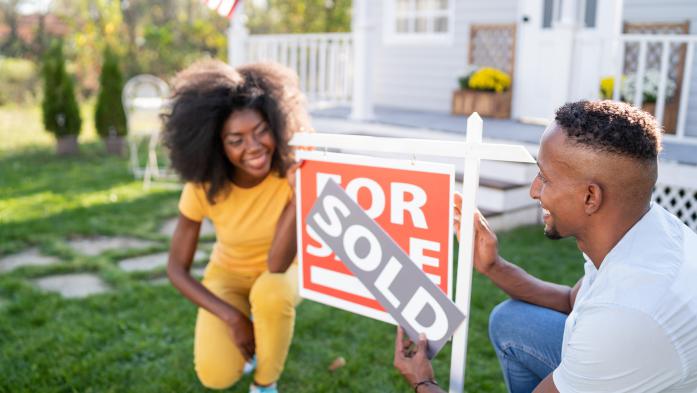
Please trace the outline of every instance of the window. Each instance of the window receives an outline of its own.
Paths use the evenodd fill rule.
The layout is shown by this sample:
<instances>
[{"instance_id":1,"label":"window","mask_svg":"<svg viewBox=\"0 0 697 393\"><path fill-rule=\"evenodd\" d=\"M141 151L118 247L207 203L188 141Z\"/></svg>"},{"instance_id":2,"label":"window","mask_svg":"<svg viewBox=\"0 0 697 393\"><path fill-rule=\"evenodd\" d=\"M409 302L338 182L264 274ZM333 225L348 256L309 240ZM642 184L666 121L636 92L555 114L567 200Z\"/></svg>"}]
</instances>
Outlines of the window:
<instances>
[{"instance_id":1,"label":"window","mask_svg":"<svg viewBox=\"0 0 697 393\"><path fill-rule=\"evenodd\" d=\"M449 42L452 38L453 7L455 0L387 0L385 4L385 16L386 40L390 42L431 42L438 41Z\"/></svg>"},{"instance_id":2,"label":"window","mask_svg":"<svg viewBox=\"0 0 697 393\"><path fill-rule=\"evenodd\" d=\"M554 0L544 0L543 11L542 28L551 28L553 23L557 23L559 16L559 2Z\"/></svg>"},{"instance_id":3,"label":"window","mask_svg":"<svg viewBox=\"0 0 697 393\"><path fill-rule=\"evenodd\" d=\"M586 28L596 28L597 8L597 0L585 0L585 2L582 2L583 9L582 10L584 26Z\"/></svg>"},{"instance_id":4,"label":"window","mask_svg":"<svg viewBox=\"0 0 697 393\"><path fill-rule=\"evenodd\" d=\"M577 24L581 27L588 29L593 29L596 27L597 11L597 0L578 0L578 8L575 12L574 16ZM544 29L552 28L562 20L562 10L564 0L544 0L543 4L542 27Z\"/></svg>"}]
</instances>

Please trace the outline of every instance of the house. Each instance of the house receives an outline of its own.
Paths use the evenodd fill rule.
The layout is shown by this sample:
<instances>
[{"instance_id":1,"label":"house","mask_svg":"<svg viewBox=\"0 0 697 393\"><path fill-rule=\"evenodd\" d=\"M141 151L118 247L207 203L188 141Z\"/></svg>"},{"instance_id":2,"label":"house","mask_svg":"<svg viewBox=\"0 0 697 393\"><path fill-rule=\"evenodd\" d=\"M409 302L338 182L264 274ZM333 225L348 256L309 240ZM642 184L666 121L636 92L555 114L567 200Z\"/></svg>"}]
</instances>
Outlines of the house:
<instances>
[{"instance_id":1,"label":"house","mask_svg":"<svg viewBox=\"0 0 697 393\"><path fill-rule=\"evenodd\" d=\"M687 0L354 0L352 33L254 36L246 33L242 7L238 10L230 30L230 62L234 65L251 61L269 60L283 63L297 70L304 89L313 104L315 124L327 124L335 133L339 129L358 131L370 129L396 127L404 134L434 132L462 138L464 118L450 115L453 95L458 79L469 65L493 66L508 72L512 77L511 100L511 118L507 120L485 120L484 138L527 144L535 154L539 136L557 107L568 101L600 98L600 81L607 77L622 80L635 79L634 92L613 89L613 98L626 100L653 113L664 126L666 134L659 181L654 198L697 230L697 63L694 52L697 45L697 1ZM502 191L522 189L531 174L500 167L489 169L483 166L483 172L491 180L489 187L503 181ZM650 83L655 83L653 97L643 94ZM496 209L510 213L503 197ZM519 211L523 202L510 204ZM522 206L532 212L533 206Z\"/></svg>"}]
</instances>

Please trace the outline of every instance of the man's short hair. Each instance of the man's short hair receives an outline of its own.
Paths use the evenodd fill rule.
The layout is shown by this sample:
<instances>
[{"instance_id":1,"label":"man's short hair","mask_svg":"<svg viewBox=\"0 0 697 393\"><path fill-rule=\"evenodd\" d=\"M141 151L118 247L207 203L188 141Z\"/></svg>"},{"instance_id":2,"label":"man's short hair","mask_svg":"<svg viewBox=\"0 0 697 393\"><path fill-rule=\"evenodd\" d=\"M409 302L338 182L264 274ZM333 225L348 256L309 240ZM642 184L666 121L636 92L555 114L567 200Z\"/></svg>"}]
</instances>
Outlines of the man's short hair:
<instances>
[{"instance_id":1,"label":"man's short hair","mask_svg":"<svg viewBox=\"0 0 697 393\"><path fill-rule=\"evenodd\" d=\"M655 161L661 149L661 128L652 115L626 103L607 100L603 101L581 101L565 104L557 110L555 118L557 125L561 127L569 140L597 151L607 152L630 157L643 161Z\"/></svg>"}]
</instances>

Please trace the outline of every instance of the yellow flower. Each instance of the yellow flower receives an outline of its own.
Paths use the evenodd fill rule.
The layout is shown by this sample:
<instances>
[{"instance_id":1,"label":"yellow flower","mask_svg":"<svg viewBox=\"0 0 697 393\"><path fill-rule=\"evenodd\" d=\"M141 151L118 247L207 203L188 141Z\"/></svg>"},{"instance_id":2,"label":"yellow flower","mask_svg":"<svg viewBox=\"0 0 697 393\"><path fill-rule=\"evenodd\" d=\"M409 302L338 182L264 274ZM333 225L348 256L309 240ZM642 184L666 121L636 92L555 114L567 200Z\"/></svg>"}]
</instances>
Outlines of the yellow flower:
<instances>
[{"instance_id":1,"label":"yellow flower","mask_svg":"<svg viewBox=\"0 0 697 393\"><path fill-rule=\"evenodd\" d=\"M612 99L613 95L614 87L614 77L610 76L604 78L602 78L600 84L600 92L603 99Z\"/></svg>"},{"instance_id":2,"label":"yellow flower","mask_svg":"<svg viewBox=\"0 0 697 393\"><path fill-rule=\"evenodd\" d=\"M489 67L485 67L478 70L471 75L468 86L470 89L477 90L501 92L508 90L511 84L511 79L508 74L500 70Z\"/></svg>"}]
</instances>

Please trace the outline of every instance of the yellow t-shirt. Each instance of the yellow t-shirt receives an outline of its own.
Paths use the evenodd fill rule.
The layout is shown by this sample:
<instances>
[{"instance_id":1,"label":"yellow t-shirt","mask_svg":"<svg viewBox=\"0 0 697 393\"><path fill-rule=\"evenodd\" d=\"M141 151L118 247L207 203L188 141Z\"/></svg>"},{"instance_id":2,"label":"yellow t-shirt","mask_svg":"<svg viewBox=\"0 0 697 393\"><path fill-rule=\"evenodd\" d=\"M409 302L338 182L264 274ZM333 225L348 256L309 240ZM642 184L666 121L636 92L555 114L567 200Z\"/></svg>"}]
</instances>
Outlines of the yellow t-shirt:
<instances>
[{"instance_id":1,"label":"yellow t-shirt","mask_svg":"<svg viewBox=\"0 0 697 393\"><path fill-rule=\"evenodd\" d=\"M210 262L235 271L253 273L260 273L267 269L267 259L279 217L292 196L292 191L286 179L280 178L276 173L271 173L257 186L250 188L242 188L232 185L228 193L221 194L213 205L208 202L203 185L194 183L186 183L182 192L179 203L179 209L182 214L193 221L202 221L204 217L209 218L214 226L217 239L212 253Z\"/></svg>"}]
</instances>

